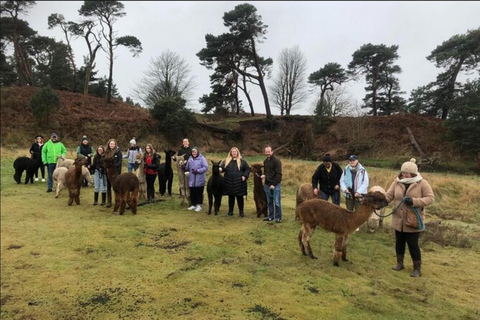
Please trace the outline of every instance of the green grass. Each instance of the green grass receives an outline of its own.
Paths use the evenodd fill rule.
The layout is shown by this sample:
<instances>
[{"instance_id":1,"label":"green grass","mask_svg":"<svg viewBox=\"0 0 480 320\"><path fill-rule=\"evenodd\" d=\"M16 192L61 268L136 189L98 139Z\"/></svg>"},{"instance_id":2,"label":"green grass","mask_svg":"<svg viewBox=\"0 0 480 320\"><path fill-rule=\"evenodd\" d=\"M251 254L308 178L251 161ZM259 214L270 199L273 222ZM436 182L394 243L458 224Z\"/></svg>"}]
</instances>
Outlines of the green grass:
<instances>
[{"instance_id":1,"label":"green grass","mask_svg":"<svg viewBox=\"0 0 480 320\"><path fill-rule=\"evenodd\" d=\"M339 269L332 265L334 235L318 229L313 236L312 247L319 260L301 256L296 237L301 226L294 220L295 188L299 181L308 182L318 163L283 159L286 170L282 200L284 219L282 224L265 223L254 215L253 182L249 183L249 195L246 202L246 218L226 217L227 198L223 199L221 215L215 216L187 211L185 206L181 207L176 182L173 197L164 197L165 201L139 207L136 217L128 210L124 216L112 213L112 208L93 206L93 187L82 189L80 206L67 206L67 190L63 190L57 200L52 193L47 194L45 182L19 186L14 182L12 165L15 155L1 158L1 319L418 319L478 319L480 315L478 292L480 277L479 219L478 215L479 197L473 193L470 201L455 202L458 190L463 184L469 189L480 187L480 181L474 177L429 173L428 178L440 200L428 211L430 220L437 220L436 211L452 219L443 222L470 236L468 246L437 244L433 239L422 243L423 275L419 280L409 277L412 267L408 258L406 270L395 272L390 269L395 263L394 236L387 219L385 228L374 233L358 232L350 237L348 262L341 263ZM369 168L371 180L385 187L397 173L388 169ZM219 160L224 155L208 154L207 159ZM455 208L469 217L467 222L451 208ZM263 161L263 157L246 159L251 163Z\"/></svg>"}]
</instances>

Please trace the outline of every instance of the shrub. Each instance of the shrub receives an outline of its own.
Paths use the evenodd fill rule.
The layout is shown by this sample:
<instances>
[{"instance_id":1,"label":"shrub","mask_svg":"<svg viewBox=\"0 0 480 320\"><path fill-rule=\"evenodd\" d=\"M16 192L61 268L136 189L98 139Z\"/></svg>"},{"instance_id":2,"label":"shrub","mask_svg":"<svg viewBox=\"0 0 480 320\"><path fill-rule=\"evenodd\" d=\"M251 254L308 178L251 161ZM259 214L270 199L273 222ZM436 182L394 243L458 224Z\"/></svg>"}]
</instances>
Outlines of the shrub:
<instances>
[{"instance_id":1,"label":"shrub","mask_svg":"<svg viewBox=\"0 0 480 320\"><path fill-rule=\"evenodd\" d=\"M30 102L30 106L33 114L39 123L43 123L49 126L49 121L50 115L56 108L60 107L60 100L58 95L49 85L37 91L32 97Z\"/></svg>"}]
</instances>

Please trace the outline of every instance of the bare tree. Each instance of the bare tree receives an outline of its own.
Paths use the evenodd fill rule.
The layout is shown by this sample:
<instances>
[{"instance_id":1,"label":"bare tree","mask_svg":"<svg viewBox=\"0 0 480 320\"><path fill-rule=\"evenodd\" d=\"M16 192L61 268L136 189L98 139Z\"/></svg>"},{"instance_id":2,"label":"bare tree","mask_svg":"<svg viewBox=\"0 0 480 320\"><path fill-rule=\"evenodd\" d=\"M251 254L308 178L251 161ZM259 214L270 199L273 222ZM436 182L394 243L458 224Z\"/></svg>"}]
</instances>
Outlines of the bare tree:
<instances>
[{"instance_id":1,"label":"bare tree","mask_svg":"<svg viewBox=\"0 0 480 320\"><path fill-rule=\"evenodd\" d=\"M344 115L348 115L354 109L354 105L353 100L351 96L347 91L345 86L335 86L335 90L331 90L324 92L323 98L322 97L321 93L319 93L317 98L314 103L314 110L318 110L318 105L322 103L322 98L323 100L323 104L322 113L318 116L325 116L334 117Z\"/></svg>"},{"instance_id":2,"label":"bare tree","mask_svg":"<svg viewBox=\"0 0 480 320\"><path fill-rule=\"evenodd\" d=\"M186 60L176 53L167 49L161 53L161 55L151 60L149 68L142 80L137 84L137 88L133 90L133 95L145 103L148 107L153 107L155 103L166 97L180 97L186 100L195 88L194 77L190 75L191 70Z\"/></svg>"},{"instance_id":3,"label":"bare tree","mask_svg":"<svg viewBox=\"0 0 480 320\"><path fill-rule=\"evenodd\" d=\"M281 115L290 115L291 111L301 102L305 99L307 94L305 81L306 77L307 62L305 56L297 45L295 47L283 49L280 54L278 59L279 63L279 68L274 80L273 84L270 88L270 92L272 96L272 102L276 108L280 109Z\"/></svg>"}]
</instances>

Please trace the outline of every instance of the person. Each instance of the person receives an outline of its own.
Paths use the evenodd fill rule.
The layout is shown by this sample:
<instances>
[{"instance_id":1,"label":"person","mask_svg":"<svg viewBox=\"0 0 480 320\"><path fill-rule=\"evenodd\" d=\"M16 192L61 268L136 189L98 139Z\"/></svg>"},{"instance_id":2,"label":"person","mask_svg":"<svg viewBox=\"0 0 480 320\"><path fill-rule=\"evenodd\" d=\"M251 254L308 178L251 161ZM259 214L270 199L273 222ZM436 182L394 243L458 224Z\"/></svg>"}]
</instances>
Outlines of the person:
<instances>
[{"instance_id":1,"label":"person","mask_svg":"<svg viewBox=\"0 0 480 320\"><path fill-rule=\"evenodd\" d=\"M420 233L424 230L417 229L406 225L406 210L412 207L422 213L425 207L434 203L434 194L430 184L420 175L414 158L409 161L403 163L399 174L392 183L386 193L386 198L388 202L394 201L395 210L392 216L391 225L395 232L395 248L397 261L397 265L392 269L398 271L404 269L404 257L406 244L408 244L409 251L413 262L413 268L412 277L421 277L421 253L418 241Z\"/></svg>"},{"instance_id":2,"label":"person","mask_svg":"<svg viewBox=\"0 0 480 320\"><path fill-rule=\"evenodd\" d=\"M202 211L203 198L203 194L206 181L206 173L209 168L207 161L199 151L198 147L192 147L192 154L189 158L185 166L185 171L189 171L188 182L190 190L190 195L191 205L187 210L194 210L198 212Z\"/></svg>"},{"instance_id":3,"label":"person","mask_svg":"<svg viewBox=\"0 0 480 320\"><path fill-rule=\"evenodd\" d=\"M192 154L192 148L190 148L189 144L189 140L188 138L184 138L182 142L182 146L177 153L178 156L180 156L184 155L184 159L187 160L189 159Z\"/></svg>"},{"instance_id":4,"label":"person","mask_svg":"<svg viewBox=\"0 0 480 320\"><path fill-rule=\"evenodd\" d=\"M35 172L35 181L38 181L38 171L40 168L42 178L42 182L45 182L45 167L43 162L42 161L42 149L44 144L44 140L42 135L37 135L34 142L31 147L29 151L31 155L31 158L37 162L38 166Z\"/></svg>"},{"instance_id":5,"label":"person","mask_svg":"<svg viewBox=\"0 0 480 320\"><path fill-rule=\"evenodd\" d=\"M89 143L88 137L84 135L81 142L79 146L77 147L76 152L77 157L84 158L85 160L85 165L91 173L91 160L94 154L94 150L92 146ZM88 186L88 182L85 178L83 181L83 186L86 187Z\"/></svg>"},{"instance_id":6,"label":"person","mask_svg":"<svg viewBox=\"0 0 480 320\"><path fill-rule=\"evenodd\" d=\"M105 205L107 188L107 177L106 170L104 162L105 149L101 144L97 149L96 154L94 155L91 167L94 172L94 201L93 205L98 205L99 191L102 195L102 201L100 205L103 206Z\"/></svg>"},{"instance_id":7,"label":"person","mask_svg":"<svg viewBox=\"0 0 480 320\"><path fill-rule=\"evenodd\" d=\"M158 169L160 162L160 156L156 152L151 144L147 144L145 148L144 161L144 167L145 175L147 186L147 202L151 202L155 200L155 190L154 186L156 178L158 174Z\"/></svg>"},{"instance_id":8,"label":"person","mask_svg":"<svg viewBox=\"0 0 480 320\"><path fill-rule=\"evenodd\" d=\"M64 145L60 142L56 133L52 133L50 139L45 144L42 149L42 162L46 165L48 174L47 188L47 192L52 192L53 180L53 172L55 169L57 160L59 156L66 157L67 151Z\"/></svg>"},{"instance_id":9,"label":"person","mask_svg":"<svg viewBox=\"0 0 480 320\"><path fill-rule=\"evenodd\" d=\"M344 194L346 201L346 206L347 210L352 211L356 211L361 204L361 200L364 195L368 192L369 180L368 174L365 168L360 164L356 155L350 155L348 159L348 163L342 173L340 180L340 187Z\"/></svg>"},{"instance_id":10,"label":"person","mask_svg":"<svg viewBox=\"0 0 480 320\"><path fill-rule=\"evenodd\" d=\"M340 205L340 178L342 174L342 170L340 166L336 163L332 161L330 154L326 154L322 159L323 163L319 165L312 177L312 183L313 191L316 196L320 196L324 200L328 201L329 197L331 198L332 202L337 205ZM320 188L317 186L320 185Z\"/></svg>"},{"instance_id":11,"label":"person","mask_svg":"<svg viewBox=\"0 0 480 320\"><path fill-rule=\"evenodd\" d=\"M223 186L223 195L228 195L229 202L228 203L229 207L227 215L229 216L233 216L233 211L236 197L239 211L239 217L244 218L244 199L243 197L247 195L247 180L249 176L249 166L246 160L243 159L238 148L236 147L232 147L226 158L221 164L219 170L224 173Z\"/></svg>"},{"instance_id":12,"label":"person","mask_svg":"<svg viewBox=\"0 0 480 320\"><path fill-rule=\"evenodd\" d=\"M130 174L133 170L138 170L138 165L136 161L137 154L142 153L142 151L141 147L137 146L136 141L134 136L130 141L129 143L129 147L126 154L124 156L123 154L123 159L128 159L127 162L127 169Z\"/></svg>"},{"instance_id":13,"label":"person","mask_svg":"<svg viewBox=\"0 0 480 320\"><path fill-rule=\"evenodd\" d=\"M122 166L122 153L115 139L110 139L107 144L107 148L105 151L105 158L109 158L114 157L115 159L115 166L116 172L119 176L121 174ZM107 175L107 202L106 206L107 208L111 207L112 201L112 193L111 191L112 187L110 179L108 177L108 173Z\"/></svg>"},{"instance_id":14,"label":"person","mask_svg":"<svg viewBox=\"0 0 480 320\"><path fill-rule=\"evenodd\" d=\"M267 198L268 210L269 214L267 218L263 219L265 221L273 221L275 217L276 223L281 223L282 218L281 201L281 192L282 170L282 164L280 160L274 156L271 145L266 145L264 151L266 158L264 161L264 173L261 177L264 182L264 189L266 193Z\"/></svg>"}]
</instances>

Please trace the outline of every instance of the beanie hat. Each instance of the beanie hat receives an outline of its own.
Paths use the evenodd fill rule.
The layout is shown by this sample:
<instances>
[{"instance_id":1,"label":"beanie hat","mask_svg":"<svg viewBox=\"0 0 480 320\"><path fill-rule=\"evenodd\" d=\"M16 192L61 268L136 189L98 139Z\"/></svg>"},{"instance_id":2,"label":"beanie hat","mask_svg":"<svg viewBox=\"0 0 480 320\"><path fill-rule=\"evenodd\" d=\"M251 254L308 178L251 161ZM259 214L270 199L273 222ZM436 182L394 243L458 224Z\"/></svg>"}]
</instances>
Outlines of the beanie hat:
<instances>
[{"instance_id":1,"label":"beanie hat","mask_svg":"<svg viewBox=\"0 0 480 320\"><path fill-rule=\"evenodd\" d=\"M417 159L413 158L406 162L401 166L401 172L403 172L417 175L418 173L418 169L416 163L415 165L416 160Z\"/></svg>"},{"instance_id":2,"label":"beanie hat","mask_svg":"<svg viewBox=\"0 0 480 320\"><path fill-rule=\"evenodd\" d=\"M132 144L136 145L136 141L134 136L130 141L130 144Z\"/></svg>"},{"instance_id":3,"label":"beanie hat","mask_svg":"<svg viewBox=\"0 0 480 320\"><path fill-rule=\"evenodd\" d=\"M87 136L83 136L82 138L82 142L85 141L89 142L88 141L88 140Z\"/></svg>"},{"instance_id":4,"label":"beanie hat","mask_svg":"<svg viewBox=\"0 0 480 320\"><path fill-rule=\"evenodd\" d=\"M325 155L322 160L324 162L332 162L332 158L331 158L330 154L325 154Z\"/></svg>"}]
</instances>

